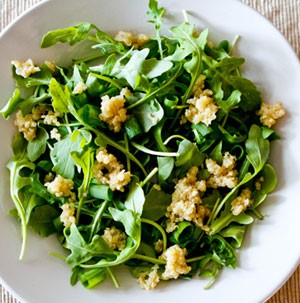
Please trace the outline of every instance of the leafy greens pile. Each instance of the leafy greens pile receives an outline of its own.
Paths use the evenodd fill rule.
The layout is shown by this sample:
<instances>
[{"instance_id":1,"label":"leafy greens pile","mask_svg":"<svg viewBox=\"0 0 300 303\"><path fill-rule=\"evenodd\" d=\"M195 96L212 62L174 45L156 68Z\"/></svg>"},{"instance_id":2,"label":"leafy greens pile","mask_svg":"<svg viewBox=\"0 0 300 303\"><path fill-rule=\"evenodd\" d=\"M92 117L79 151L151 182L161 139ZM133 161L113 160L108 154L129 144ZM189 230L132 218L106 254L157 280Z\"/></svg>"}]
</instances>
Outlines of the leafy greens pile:
<instances>
[{"instance_id":1,"label":"leafy greens pile","mask_svg":"<svg viewBox=\"0 0 300 303\"><path fill-rule=\"evenodd\" d=\"M29 142L18 132L13 141L14 155L9 162L11 195L16 209L10 212L21 221L23 242L20 258L24 254L28 226L44 237L56 232L59 240L69 254L64 259L72 268L71 284L80 280L85 287L91 288L109 276L117 287L118 283L112 267L122 264L128 267L136 278L143 272L150 272L155 263L159 267L158 272L161 278L167 261L160 257L163 251L176 244L187 251L186 262L192 269L181 277L188 279L198 274L204 277L211 277L210 284L214 280L222 267L237 267L236 249L241 247L247 226L256 218L263 219L262 215L257 208L275 188L277 180L274 168L268 162L271 141L279 137L273 130L262 125L256 113L262 102L260 93L252 82L241 75L240 69L245 59L231 55L233 46L226 40L214 46L208 40L208 29L195 34L195 26L186 21L170 29L170 36L162 36L161 31L164 11L155 0L150 0L148 13L157 33L140 48L129 47L111 37L91 23L81 23L72 27L51 31L43 37L41 47L49 47L59 42L74 44L88 40L93 42L93 55L76 61L69 67L57 67L54 73L47 64L40 65L40 71L25 78L12 71L18 87L1 113L6 120L19 109L23 116L30 114L37 105L45 105L58 115L59 125L37 121L37 136ZM209 176L205 163L206 158L212 159L221 165L225 151L236 157L236 168L238 172L238 184L233 188L210 188L201 194L202 203L210 212L203 229L187 219L180 221L172 232L166 232L167 209L171 202L176 180L184 178L191 167L197 166L199 179L206 180ZM98 147L104 147L117 157L131 174L131 181L123 192L111 189L107 184L98 184L93 175L93 168ZM216 119L209 125L201 122L197 124L181 121L200 75L205 76L205 88L212 90L214 100L218 108ZM99 117L101 96L116 97L125 86L133 93L126 100L127 119L120 132L114 133ZM69 226L64 226L60 219L62 205L66 203L68 198L54 195L44 186L44 179L50 173L74 181L76 221ZM126 234L126 245L120 250L112 249L101 236L106 227L116 226ZM245 187L251 190L253 203L238 215L232 214L231 203ZM86 89L78 94L73 93L77 83L84 83ZM58 129L61 139L56 141L50 134L54 127ZM154 247L159 240L162 245L161 252ZM261 187L254 186L257 179L263 180ZM100 62L93 64L97 58Z\"/></svg>"}]
</instances>

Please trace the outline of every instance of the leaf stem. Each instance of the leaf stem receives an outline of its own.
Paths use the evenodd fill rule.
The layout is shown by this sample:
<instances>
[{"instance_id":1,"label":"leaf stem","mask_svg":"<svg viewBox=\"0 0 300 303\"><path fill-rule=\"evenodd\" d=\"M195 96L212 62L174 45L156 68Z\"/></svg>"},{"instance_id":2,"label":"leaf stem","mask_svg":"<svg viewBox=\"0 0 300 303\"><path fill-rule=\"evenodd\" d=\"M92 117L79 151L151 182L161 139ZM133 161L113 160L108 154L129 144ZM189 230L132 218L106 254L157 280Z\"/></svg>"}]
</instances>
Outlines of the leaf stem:
<instances>
[{"instance_id":1,"label":"leaf stem","mask_svg":"<svg viewBox=\"0 0 300 303\"><path fill-rule=\"evenodd\" d=\"M105 268L107 272L112 280L115 287L118 288L120 287L120 284L116 276L112 271L110 267L107 267Z\"/></svg>"},{"instance_id":2,"label":"leaf stem","mask_svg":"<svg viewBox=\"0 0 300 303\"><path fill-rule=\"evenodd\" d=\"M127 107L128 110L138 106L147 101L153 98L162 91L166 89L169 85L173 84L174 80L178 75L181 70L181 68L182 64L178 64L177 70L176 71L174 75L169 78L169 80L162 84L159 88L144 96L143 98L136 102L132 104Z\"/></svg>"},{"instance_id":3,"label":"leaf stem","mask_svg":"<svg viewBox=\"0 0 300 303\"><path fill-rule=\"evenodd\" d=\"M98 225L100 220L101 220L103 214L107 207L108 203L108 201L104 201L98 209L93 219L91 230L90 234L89 241L91 241L95 233L97 225Z\"/></svg>"},{"instance_id":4,"label":"leaf stem","mask_svg":"<svg viewBox=\"0 0 300 303\"><path fill-rule=\"evenodd\" d=\"M167 247L167 236L165 231L164 230L159 224L152 220L144 218L141 218L141 222L144 223L154 226L155 228L159 230L162 236L163 242L163 251L165 251Z\"/></svg>"},{"instance_id":5,"label":"leaf stem","mask_svg":"<svg viewBox=\"0 0 300 303\"><path fill-rule=\"evenodd\" d=\"M178 139L187 140L184 136L176 134L171 136L170 136L162 143L165 145L166 145L173 139Z\"/></svg>"},{"instance_id":6,"label":"leaf stem","mask_svg":"<svg viewBox=\"0 0 300 303\"><path fill-rule=\"evenodd\" d=\"M133 253L132 258L141 260L149 262L155 264L160 264L165 265L166 263L167 262L161 259L155 258L152 257L139 254L134 254Z\"/></svg>"},{"instance_id":7,"label":"leaf stem","mask_svg":"<svg viewBox=\"0 0 300 303\"><path fill-rule=\"evenodd\" d=\"M142 187L158 172L158 168L156 167L155 167L142 182L141 181L139 185Z\"/></svg>"},{"instance_id":8,"label":"leaf stem","mask_svg":"<svg viewBox=\"0 0 300 303\"><path fill-rule=\"evenodd\" d=\"M169 157L178 157L180 154L177 152L168 152L154 151L147 148L146 147L135 142L131 142L132 145L138 150L147 154L154 155L154 156Z\"/></svg>"},{"instance_id":9,"label":"leaf stem","mask_svg":"<svg viewBox=\"0 0 300 303\"><path fill-rule=\"evenodd\" d=\"M120 90L122 90L122 86L117 83L117 82L110 78L105 76L94 73L90 73L89 76L91 76L107 82L118 88Z\"/></svg>"}]
</instances>

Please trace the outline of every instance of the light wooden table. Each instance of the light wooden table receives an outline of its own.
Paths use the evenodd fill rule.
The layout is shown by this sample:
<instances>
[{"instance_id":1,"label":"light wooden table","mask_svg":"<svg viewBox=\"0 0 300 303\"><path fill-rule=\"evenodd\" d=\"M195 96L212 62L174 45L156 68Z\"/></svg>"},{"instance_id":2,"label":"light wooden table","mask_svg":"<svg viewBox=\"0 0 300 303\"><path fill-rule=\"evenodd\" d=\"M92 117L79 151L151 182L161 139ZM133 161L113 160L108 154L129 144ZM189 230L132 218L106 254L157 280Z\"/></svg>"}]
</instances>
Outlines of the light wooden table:
<instances>
[{"instance_id":1,"label":"light wooden table","mask_svg":"<svg viewBox=\"0 0 300 303\"><path fill-rule=\"evenodd\" d=\"M243 2L252 7L268 18L281 32L287 39L294 49L300 59L300 0L242 0ZM20 14L42 0L0 0L0 32ZM300 265L292 276L275 295L266 302L268 303L300 303ZM19 302L0 285L0 291L1 295L0 299L0 303L17 303Z\"/></svg>"}]
</instances>

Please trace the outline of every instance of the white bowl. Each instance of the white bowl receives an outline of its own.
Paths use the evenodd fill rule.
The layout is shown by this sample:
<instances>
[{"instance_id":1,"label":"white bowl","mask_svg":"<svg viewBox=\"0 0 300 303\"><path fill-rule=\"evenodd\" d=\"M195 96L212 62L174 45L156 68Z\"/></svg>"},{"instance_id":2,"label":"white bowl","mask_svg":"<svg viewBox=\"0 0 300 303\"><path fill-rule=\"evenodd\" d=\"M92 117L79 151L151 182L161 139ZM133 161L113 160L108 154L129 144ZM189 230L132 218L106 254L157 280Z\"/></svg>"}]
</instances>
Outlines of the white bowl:
<instances>
[{"instance_id":1,"label":"white bowl","mask_svg":"<svg viewBox=\"0 0 300 303\"><path fill-rule=\"evenodd\" d=\"M244 245L240 251L237 270L225 269L211 289L203 290L207 280L194 279L190 281L175 281L163 284L154 291L147 292L141 289L129 273L121 271L120 276L121 287L117 290L108 282L92 290L86 290L81 285L69 286L70 269L65 263L49 255L49 251L61 251L55 237L41 239L36 234L30 233L24 261L17 260L21 244L20 226L16 220L7 215L7 211L13 207L9 194L9 175L5 166L12 153L11 148L12 136L15 130L11 121L0 120L1 153L0 158L0 266L1 282L23 302L37 303L88 302L121 302L136 303L165 302L180 303L187 299L203 303L221 302L240 303L253 303L262 302L272 295L287 279L299 264L300 250L299 234L300 230L299 212L300 164L298 159L300 144L299 128L300 124L300 89L300 67L298 59L289 45L281 35L266 19L250 8L235 0L161 0L159 4L167 9L166 27L183 22L182 12L184 8L190 15L191 22L198 24L200 28L209 28L212 40L232 39L237 35L241 36L237 49L238 54L245 57L244 75L256 83L263 93L265 100L272 103L281 100L288 113L277 127L282 139L274 144L272 160L279 174L279 183L276 191L269 198L261 210L266 216L264 220L255 223L248 231ZM85 20L94 23L100 28L109 33L115 33L120 30L136 32L153 33L152 25L145 21L149 18L146 14L148 0L87 0L83 1L63 0L44 1L25 14L4 31L0 39L0 98L2 107L12 94L14 85L11 75L11 60L32 58L37 63L47 60L54 60L59 63L67 63L79 52L78 48L60 45L41 50L39 46L42 35L50 30L69 26Z\"/></svg>"}]
</instances>

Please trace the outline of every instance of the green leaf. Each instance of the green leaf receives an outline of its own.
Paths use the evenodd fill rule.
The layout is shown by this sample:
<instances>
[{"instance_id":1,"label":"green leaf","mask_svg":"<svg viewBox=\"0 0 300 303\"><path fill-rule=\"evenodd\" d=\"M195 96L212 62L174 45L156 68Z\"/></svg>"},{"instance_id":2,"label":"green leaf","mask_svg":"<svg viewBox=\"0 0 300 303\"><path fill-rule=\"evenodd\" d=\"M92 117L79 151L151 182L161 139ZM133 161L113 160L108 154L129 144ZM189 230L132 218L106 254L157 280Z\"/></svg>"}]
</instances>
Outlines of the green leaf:
<instances>
[{"instance_id":1,"label":"green leaf","mask_svg":"<svg viewBox=\"0 0 300 303\"><path fill-rule=\"evenodd\" d=\"M31 141L28 142L27 148L27 152L29 160L33 162L37 160L46 150L47 146L47 141L49 137L48 133L47 132L44 128L38 128L37 135L35 139Z\"/></svg>"},{"instance_id":2,"label":"green leaf","mask_svg":"<svg viewBox=\"0 0 300 303\"><path fill-rule=\"evenodd\" d=\"M179 145L178 150L179 155L175 163L176 166L183 166L186 170L192 166L201 166L205 158L205 155L198 150L197 146L190 141L188 140L182 140Z\"/></svg>"},{"instance_id":3,"label":"green leaf","mask_svg":"<svg viewBox=\"0 0 300 303\"><path fill-rule=\"evenodd\" d=\"M55 78L52 78L49 85L49 92L52 98L52 105L55 111L55 112L63 114L64 113L68 113L69 111L68 104L69 106L70 94L66 85L64 89L63 89L61 85L59 84Z\"/></svg>"},{"instance_id":4,"label":"green leaf","mask_svg":"<svg viewBox=\"0 0 300 303\"><path fill-rule=\"evenodd\" d=\"M225 57L225 58L218 62L215 66L215 68L219 70L222 73L230 74L231 73L234 71L238 70L243 63L244 65L245 60L244 58L238 57Z\"/></svg>"},{"instance_id":5,"label":"green leaf","mask_svg":"<svg viewBox=\"0 0 300 303\"><path fill-rule=\"evenodd\" d=\"M168 179L168 178L171 174L173 170L175 162L173 158L171 157L157 157L158 167L158 176L160 181L164 181Z\"/></svg>"},{"instance_id":6,"label":"green leaf","mask_svg":"<svg viewBox=\"0 0 300 303\"><path fill-rule=\"evenodd\" d=\"M80 233L76 225L72 223L71 227L64 230L64 233L66 241L64 246L68 249L71 250L71 254L66 259L67 263L71 265L72 267L80 265L84 263L97 256L102 255L112 256L112 250L108 246L102 237L98 235L94 236L91 242L89 243L86 242Z\"/></svg>"},{"instance_id":7,"label":"green leaf","mask_svg":"<svg viewBox=\"0 0 300 303\"><path fill-rule=\"evenodd\" d=\"M55 143L50 153L50 157L54 166L53 167L53 171L67 179L73 179L75 171L75 163L71 155L71 152L81 152L82 148L82 140L86 142L84 138L81 134L77 136L73 141L72 134L68 134L61 140Z\"/></svg>"},{"instance_id":8,"label":"green leaf","mask_svg":"<svg viewBox=\"0 0 300 303\"><path fill-rule=\"evenodd\" d=\"M143 211L143 207L145 200L144 192L140 185L139 185L137 177L133 177L129 185L129 190L128 194L124 203L127 209L131 210L136 214L141 215Z\"/></svg>"},{"instance_id":9,"label":"green leaf","mask_svg":"<svg viewBox=\"0 0 300 303\"><path fill-rule=\"evenodd\" d=\"M259 109L260 106L262 101L261 94L258 90L254 83L248 79L238 76L228 76L227 78L228 84L229 82L232 86L234 90L236 90L240 91L242 95L241 98L240 106L243 110L248 111L253 111Z\"/></svg>"},{"instance_id":10,"label":"green leaf","mask_svg":"<svg viewBox=\"0 0 300 303\"><path fill-rule=\"evenodd\" d=\"M92 184L89 188L89 192L91 196L98 199L103 200L111 201L113 197L113 192L108 185L96 184Z\"/></svg>"},{"instance_id":11,"label":"green leaf","mask_svg":"<svg viewBox=\"0 0 300 303\"><path fill-rule=\"evenodd\" d=\"M30 216L29 225L37 232L38 232L41 237L46 237L50 235L51 234L56 232L56 230L55 226L53 222L58 216L59 218L60 213L56 208L50 205L39 205L41 206L36 206L33 210Z\"/></svg>"},{"instance_id":12,"label":"green leaf","mask_svg":"<svg viewBox=\"0 0 300 303\"><path fill-rule=\"evenodd\" d=\"M154 187L152 187L147 195L146 194L142 217L145 218L155 221L159 220L161 218L165 215L167 208L171 202L171 195L166 193L162 190L158 190Z\"/></svg>"},{"instance_id":13,"label":"green leaf","mask_svg":"<svg viewBox=\"0 0 300 303\"><path fill-rule=\"evenodd\" d=\"M246 226L245 225L239 226L241 225L233 225L223 229L219 234L225 238L229 238L235 241L233 243L232 245L236 248L240 248L242 244L246 230Z\"/></svg>"},{"instance_id":14,"label":"green leaf","mask_svg":"<svg viewBox=\"0 0 300 303\"><path fill-rule=\"evenodd\" d=\"M84 22L83 23L79 23L78 25L71 27L59 29L51 31L44 35L41 42L41 46L42 48L46 48L51 46L59 42L63 43L67 42L71 45L73 45L80 41L86 39L90 31L90 30L94 28L94 25L90 23Z\"/></svg>"},{"instance_id":15,"label":"green leaf","mask_svg":"<svg viewBox=\"0 0 300 303\"><path fill-rule=\"evenodd\" d=\"M256 174L263 168L269 156L270 148L270 144L268 140L263 138L262 133L262 131L260 127L256 125L252 125L249 131L248 138L245 144L246 146L247 158L252 165L254 169Z\"/></svg>"},{"instance_id":16,"label":"green leaf","mask_svg":"<svg viewBox=\"0 0 300 303\"><path fill-rule=\"evenodd\" d=\"M48 86L52 77L52 74L48 67L44 64L43 63L40 67L40 71L33 74L26 78L24 78L21 76L16 74L16 70L14 66L13 69L13 76L15 80L18 87L24 88L28 88L37 86L42 85L46 85Z\"/></svg>"},{"instance_id":17,"label":"green leaf","mask_svg":"<svg viewBox=\"0 0 300 303\"><path fill-rule=\"evenodd\" d=\"M93 149L89 147L81 153L74 151L71 152L71 156L75 164L79 166L81 169L83 173L83 179L81 184L78 188L78 200L79 200L77 209L76 214L76 219L78 222L80 215L83 202L86 198L87 192L88 194L90 184L93 174L94 157L95 153ZM85 148L83 147L91 140L91 135L87 132L90 136L89 140L83 139L81 141L81 148ZM84 143L82 146L82 142Z\"/></svg>"},{"instance_id":18,"label":"green leaf","mask_svg":"<svg viewBox=\"0 0 300 303\"><path fill-rule=\"evenodd\" d=\"M145 60L142 66L142 68L141 73L145 75L148 79L152 79L160 76L172 68L173 64L171 61L167 60L158 60L155 58L151 58L146 60Z\"/></svg>"},{"instance_id":19,"label":"green leaf","mask_svg":"<svg viewBox=\"0 0 300 303\"><path fill-rule=\"evenodd\" d=\"M23 204L23 197L21 194L22 189L26 187L31 185L32 181L32 177L24 176L21 172L24 168L28 169L32 171L35 169L35 165L26 158L24 154L19 154L18 158L14 157L8 162L7 167L10 171L10 194L16 209L21 222L22 240L22 245L19 259L23 258L25 251L27 239L27 224L26 211Z\"/></svg>"},{"instance_id":20,"label":"green leaf","mask_svg":"<svg viewBox=\"0 0 300 303\"><path fill-rule=\"evenodd\" d=\"M99 127L103 126L103 122L100 120L99 115L101 111L100 112L100 107L95 106L90 104L85 104L85 105L81 107L78 111L78 114L84 123L91 125L93 127Z\"/></svg>"},{"instance_id":21,"label":"green leaf","mask_svg":"<svg viewBox=\"0 0 300 303\"><path fill-rule=\"evenodd\" d=\"M90 289L94 287L103 281L104 281L107 275L106 274L107 272L105 268L93 268L89 270L80 275L80 280L82 284L85 288Z\"/></svg>"},{"instance_id":22,"label":"green leaf","mask_svg":"<svg viewBox=\"0 0 300 303\"><path fill-rule=\"evenodd\" d=\"M100 261L94 264L87 264L81 266L87 268L105 267L118 265L125 262L131 258L138 248L140 244L141 240L141 222L139 216L130 209L126 209L122 211L111 207L109 211L112 216L113 220L114 220L123 224L126 233L128 237L125 248L119 253L115 259L102 258Z\"/></svg>"},{"instance_id":23,"label":"green leaf","mask_svg":"<svg viewBox=\"0 0 300 303\"><path fill-rule=\"evenodd\" d=\"M151 100L145 102L131 110L138 121L144 132L148 132L152 127L156 125L160 122L164 115L164 112L162 107L159 102L155 99L151 99Z\"/></svg>"},{"instance_id":24,"label":"green leaf","mask_svg":"<svg viewBox=\"0 0 300 303\"><path fill-rule=\"evenodd\" d=\"M228 113L233 109L240 103L241 99L241 95L242 95L240 91L236 90L234 90L228 98L228 99L224 101L221 100L217 100L217 104L219 105L226 114Z\"/></svg>"},{"instance_id":25,"label":"green leaf","mask_svg":"<svg viewBox=\"0 0 300 303\"><path fill-rule=\"evenodd\" d=\"M19 89L15 89L13 95L9 100L6 105L2 108L0 112L5 120L6 119L7 119L19 108L20 104L21 103L23 102L23 98L21 97L21 93Z\"/></svg>"},{"instance_id":26,"label":"green leaf","mask_svg":"<svg viewBox=\"0 0 300 303\"><path fill-rule=\"evenodd\" d=\"M136 88L137 81L138 77L142 75L143 65L146 58L149 53L149 50L150 49L146 48L141 50L136 50L130 51L131 56L128 62L124 65L119 60L114 67L111 75L115 76L119 79L124 79L128 82L131 87Z\"/></svg>"}]
</instances>

